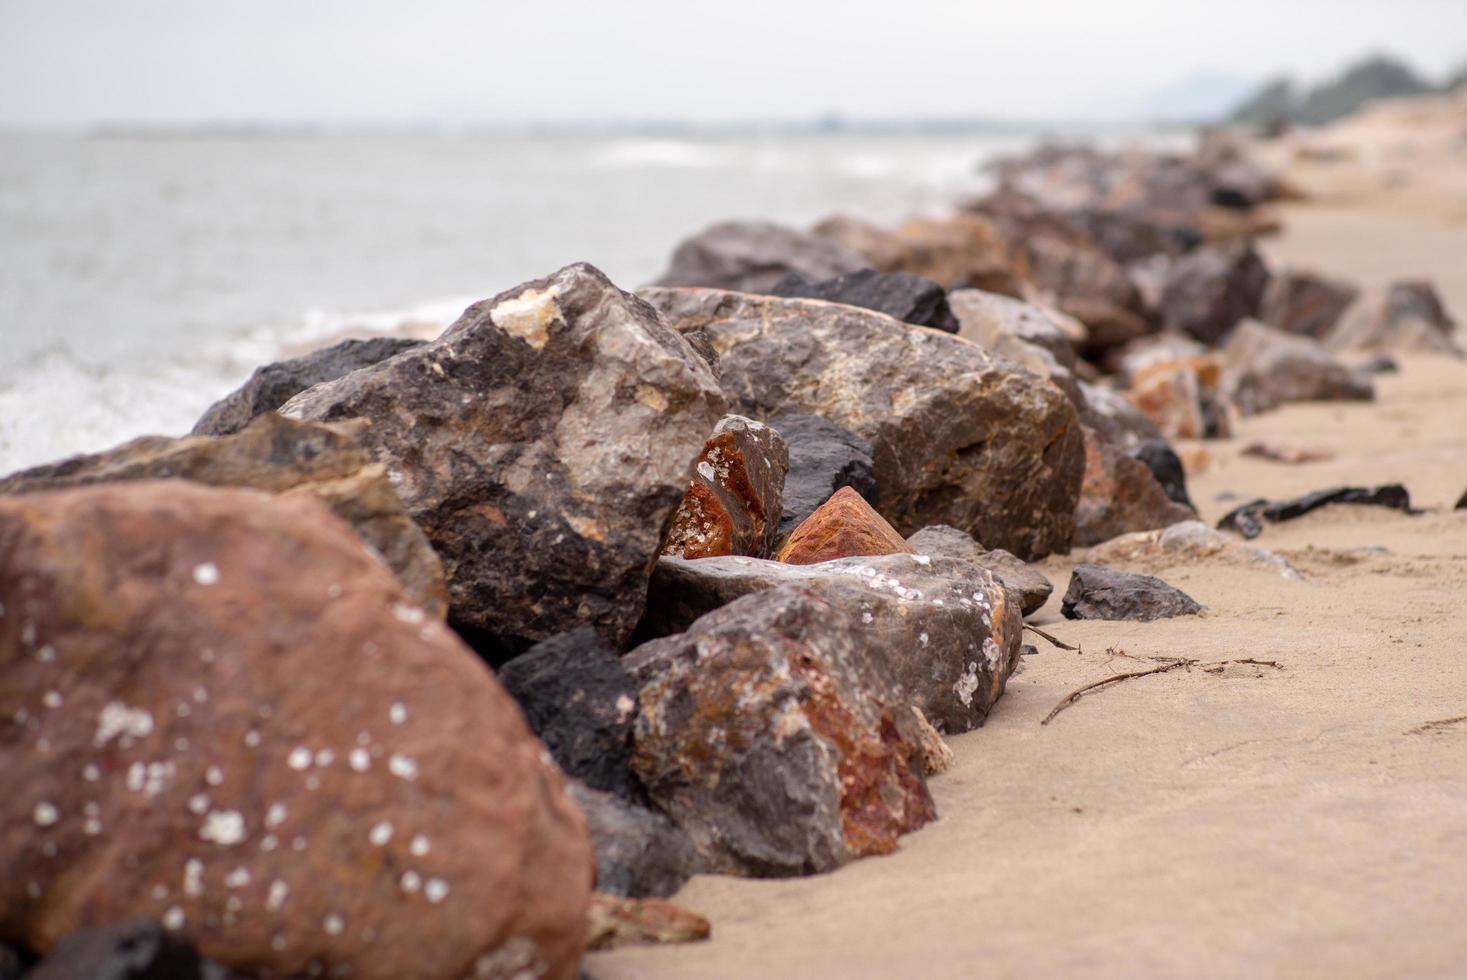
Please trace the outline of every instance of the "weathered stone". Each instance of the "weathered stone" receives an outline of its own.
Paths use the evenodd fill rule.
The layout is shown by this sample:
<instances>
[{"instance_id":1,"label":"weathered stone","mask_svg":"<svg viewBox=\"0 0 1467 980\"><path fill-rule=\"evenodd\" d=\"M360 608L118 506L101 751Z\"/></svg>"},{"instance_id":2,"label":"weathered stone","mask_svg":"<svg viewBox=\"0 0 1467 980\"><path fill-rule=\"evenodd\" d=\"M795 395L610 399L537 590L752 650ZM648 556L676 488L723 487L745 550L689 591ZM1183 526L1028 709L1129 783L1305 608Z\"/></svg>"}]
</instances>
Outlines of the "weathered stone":
<instances>
[{"instance_id":1,"label":"weathered stone","mask_svg":"<svg viewBox=\"0 0 1467 980\"><path fill-rule=\"evenodd\" d=\"M1285 270L1271 279L1265 292L1258 314L1258 319L1285 332L1321 340L1333 330L1346 310L1359 296L1359 289L1349 283L1302 270Z\"/></svg>"},{"instance_id":2,"label":"weathered stone","mask_svg":"<svg viewBox=\"0 0 1467 980\"><path fill-rule=\"evenodd\" d=\"M952 292L949 301L960 322L959 336L971 340L987 350L1015 361L1034 374L1046 378L1062 390L1082 413L1086 410L1084 395L1078 383L1076 346L1083 346L1087 335L1084 325L1064 313L1000 295L969 289Z\"/></svg>"},{"instance_id":3,"label":"weathered stone","mask_svg":"<svg viewBox=\"0 0 1467 980\"><path fill-rule=\"evenodd\" d=\"M227 980L231 975L217 964L204 960L189 942L166 931L155 922L137 920L83 930L64 936L47 957L25 976L30 980Z\"/></svg>"},{"instance_id":4,"label":"weathered stone","mask_svg":"<svg viewBox=\"0 0 1467 980\"><path fill-rule=\"evenodd\" d=\"M630 739L636 691L615 650L591 627L583 627L541 642L501 667L497 677L522 710L530 726L546 746L563 772L595 788L633 800L639 791L630 767Z\"/></svg>"},{"instance_id":5,"label":"weathered stone","mask_svg":"<svg viewBox=\"0 0 1467 980\"><path fill-rule=\"evenodd\" d=\"M1167 497L1171 500L1192 510L1196 509L1187 492L1185 468L1179 456L1165 440L1156 439L1142 442L1130 449L1129 454L1147 466Z\"/></svg>"},{"instance_id":6,"label":"weathered stone","mask_svg":"<svg viewBox=\"0 0 1467 980\"><path fill-rule=\"evenodd\" d=\"M596 890L604 893L637 897L672 895L702 867L689 837L665 816L613 795L592 789L583 783L571 781L570 792L586 817L596 862Z\"/></svg>"},{"instance_id":7,"label":"weathered stone","mask_svg":"<svg viewBox=\"0 0 1467 980\"><path fill-rule=\"evenodd\" d=\"M1125 447L1131 447L1148 440L1159 440L1163 437L1156 424L1127 397L1111 388L1079 381L1078 386L1084 397L1085 405L1081 412L1082 424L1098 432L1110 442Z\"/></svg>"},{"instance_id":8,"label":"weathered stone","mask_svg":"<svg viewBox=\"0 0 1467 980\"><path fill-rule=\"evenodd\" d=\"M98 454L82 455L23 471L0 480L0 494L22 493L124 481L178 479L211 486L249 488L273 493L310 495L322 501L339 517L347 521L396 574L413 601L439 620L447 612L443 567L424 534L408 514L389 481L387 473L361 445L361 424L327 425L294 421L268 411L235 434L215 438L200 436L177 438L145 436Z\"/></svg>"},{"instance_id":9,"label":"weathered stone","mask_svg":"<svg viewBox=\"0 0 1467 980\"><path fill-rule=\"evenodd\" d=\"M651 289L644 295L681 329L707 329L719 350L725 390L744 414L761 419L792 412L818 414L847 427L872 442L883 515L901 532L940 522L967 529L986 542L1031 559L1068 546L1084 458L1074 405L1054 386L964 340L929 330L913 329L880 314L817 301L760 297L720 291Z\"/></svg>"},{"instance_id":10,"label":"weathered stone","mask_svg":"<svg viewBox=\"0 0 1467 980\"><path fill-rule=\"evenodd\" d=\"M789 466L782 499L783 509L776 538L783 539L837 491L844 487L852 487L875 508L880 504L879 490L873 473L872 448L869 442L844 427L819 416L803 415L780 415L768 423L784 438L788 450Z\"/></svg>"},{"instance_id":11,"label":"weathered stone","mask_svg":"<svg viewBox=\"0 0 1467 980\"><path fill-rule=\"evenodd\" d=\"M1221 390L1222 369L1220 357L1210 356L1156 364L1141 371L1133 380L1128 397L1156 426L1162 436L1169 439L1227 438L1234 432L1235 407Z\"/></svg>"},{"instance_id":12,"label":"weathered stone","mask_svg":"<svg viewBox=\"0 0 1467 980\"><path fill-rule=\"evenodd\" d=\"M1022 295L1025 273L1023 260L1010 245L998 227L987 218L961 210L952 214L914 218L903 223L897 231L897 238L904 250L901 262L893 271L906 271L934 280L950 289L971 287L1012 296Z\"/></svg>"},{"instance_id":13,"label":"weathered stone","mask_svg":"<svg viewBox=\"0 0 1467 980\"><path fill-rule=\"evenodd\" d=\"M1290 580L1300 580L1304 577L1284 559L1265 549L1243 543L1232 535L1217 531L1200 521L1193 520L1174 524L1162 530L1138 532L1118 537L1089 550L1087 560L1093 564L1112 565L1124 563L1160 570L1182 563L1234 564L1264 568Z\"/></svg>"},{"instance_id":14,"label":"weathered stone","mask_svg":"<svg viewBox=\"0 0 1467 980\"><path fill-rule=\"evenodd\" d=\"M928 778L949 771L955 759L955 754L940 733L928 721L919 707L912 705L911 710L915 720L915 733L919 744L923 770Z\"/></svg>"},{"instance_id":15,"label":"weathered stone","mask_svg":"<svg viewBox=\"0 0 1467 980\"><path fill-rule=\"evenodd\" d=\"M869 264L859 253L825 238L769 222L728 221L715 224L680 243L674 251L669 268L655 281L658 286L715 288L765 294L788 273L795 272L816 280L826 280L865 268Z\"/></svg>"},{"instance_id":16,"label":"weathered stone","mask_svg":"<svg viewBox=\"0 0 1467 980\"><path fill-rule=\"evenodd\" d=\"M1327 345L1336 350L1410 350L1462 355L1462 347L1456 335L1456 323L1446 311L1434 286L1428 281L1400 281L1363 299L1352 307L1326 339Z\"/></svg>"},{"instance_id":17,"label":"weathered stone","mask_svg":"<svg viewBox=\"0 0 1467 980\"><path fill-rule=\"evenodd\" d=\"M775 561L805 565L846 557L912 552L911 548L898 532L853 489L844 487L833 495L793 531L775 556Z\"/></svg>"},{"instance_id":18,"label":"weathered stone","mask_svg":"<svg viewBox=\"0 0 1467 980\"><path fill-rule=\"evenodd\" d=\"M1290 402L1339 400L1368 401L1374 399L1374 387L1370 380L1344 364L1322 344L1310 338L1287 333L1254 320L1245 320L1234 329L1223 349L1224 367L1221 387L1243 415L1256 414Z\"/></svg>"},{"instance_id":19,"label":"weathered stone","mask_svg":"<svg viewBox=\"0 0 1467 980\"><path fill-rule=\"evenodd\" d=\"M1155 366L1180 361L1190 361L1209 356L1210 348L1190 336L1174 331L1165 331L1160 333L1139 339L1119 350L1111 361L1122 381L1129 384Z\"/></svg>"},{"instance_id":20,"label":"weathered stone","mask_svg":"<svg viewBox=\"0 0 1467 980\"><path fill-rule=\"evenodd\" d=\"M1316 491L1285 501L1254 500L1236 507L1218 521L1217 528L1234 531L1250 539L1262 533L1266 522L1275 523L1295 519L1322 507L1332 504L1350 504L1378 506L1413 514L1408 491L1399 484L1386 484L1374 488L1358 487L1340 487Z\"/></svg>"},{"instance_id":21,"label":"weathered stone","mask_svg":"<svg viewBox=\"0 0 1467 980\"><path fill-rule=\"evenodd\" d=\"M504 690L450 630L417 608L350 529L316 501L161 480L0 497L0 713L18 724L0 745L0 767L8 782L0 841L0 917L9 933L44 953L71 931L141 915L156 920L226 968L291 977L318 968L364 978L506 976L505 962L552 977L573 977L582 948L593 864L585 826L559 775Z\"/></svg>"},{"instance_id":22,"label":"weathered stone","mask_svg":"<svg viewBox=\"0 0 1467 980\"><path fill-rule=\"evenodd\" d=\"M422 344L422 340L390 337L380 337L363 340L349 339L299 357L257 368L243 386L212 405L191 430L194 435L222 436L238 432L257 416L278 409L296 394L322 382L334 380L360 368L374 364Z\"/></svg>"},{"instance_id":23,"label":"weathered stone","mask_svg":"<svg viewBox=\"0 0 1467 980\"><path fill-rule=\"evenodd\" d=\"M1249 241L1241 241L1204 247L1181 257L1171 265L1163 292L1160 311L1167 326L1182 330L1204 343L1217 344L1239 321L1257 314L1269 281L1268 269Z\"/></svg>"},{"instance_id":24,"label":"weathered stone","mask_svg":"<svg viewBox=\"0 0 1467 980\"><path fill-rule=\"evenodd\" d=\"M949 307L944 288L932 280L907 272L879 272L874 269L865 269L824 281L814 281L796 273L789 273L772 288L772 295L785 297L818 299L873 310L910 324L929 327L951 333L958 332L958 322Z\"/></svg>"},{"instance_id":25,"label":"weathered stone","mask_svg":"<svg viewBox=\"0 0 1467 980\"><path fill-rule=\"evenodd\" d=\"M860 622L853 638L887 667L906 695L940 731L954 733L981 726L1017 662L1022 626L1018 599L994 573L967 560L906 554L884 556L845 558L813 565L794 565L743 558L724 558L689 561L663 557L655 569L644 630L647 636L664 636L685 630L699 617L744 595L788 584L816 590Z\"/></svg>"},{"instance_id":26,"label":"weathered stone","mask_svg":"<svg viewBox=\"0 0 1467 980\"><path fill-rule=\"evenodd\" d=\"M691 559L733 554L768 558L773 549L783 511L783 489L789 465L788 451L781 435L772 427L732 414L719 422L694 463L692 477L661 552Z\"/></svg>"},{"instance_id":27,"label":"weathered stone","mask_svg":"<svg viewBox=\"0 0 1467 980\"><path fill-rule=\"evenodd\" d=\"M1087 466L1076 516L1075 546L1088 547L1125 533L1166 527L1179 521L1195 519L1194 509L1171 500L1146 465L1087 429L1086 438Z\"/></svg>"},{"instance_id":28,"label":"weathered stone","mask_svg":"<svg viewBox=\"0 0 1467 980\"><path fill-rule=\"evenodd\" d=\"M711 925L705 917L660 899L623 898L597 892L593 894L588 917L588 949L605 950L628 945L681 943L707 940L711 934Z\"/></svg>"},{"instance_id":29,"label":"weathered stone","mask_svg":"<svg viewBox=\"0 0 1467 980\"><path fill-rule=\"evenodd\" d=\"M472 306L439 339L296 396L281 411L289 416L327 421L360 416L372 421L362 437L386 464L399 494L444 561L452 622L520 646L588 622L616 645L627 637L639 617L650 567L670 518L686 492L689 466L723 412L722 397L709 367L646 304L620 291L596 269L580 263Z\"/></svg>"},{"instance_id":30,"label":"weathered stone","mask_svg":"<svg viewBox=\"0 0 1467 980\"><path fill-rule=\"evenodd\" d=\"M836 243L861 255L870 267L882 272L903 271L916 271L905 267L909 250L896 233L867 220L840 213L822 220L810 229L812 234Z\"/></svg>"},{"instance_id":31,"label":"weathered stone","mask_svg":"<svg viewBox=\"0 0 1467 980\"><path fill-rule=\"evenodd\" d=\"M858 617L818 594L796 586L783 586L733 601L694 622L685 633L645 643L625 658L641 685L633 762L653 801L688 833L710 870L759 878L819 873L858 857L894 851L898 836L922 826L936 815L920 769L921 747L912 731L910 709L882 664L861 640ZM664 558L660 562L704 565L757 559L715 558L693 562Z\"/></svg>"},{"instance_id":32,"label":"weathered stone","mask_svg":"<svg viewBox=\"0 0 1467 980\"><path fill-rule=\"evenodd\" d=\"M1071 581L1062 602L1061 612L1068 619L1083 619L1150 621L1184 615L1192 615L1201 611L1201 606L1186 594L1154 576L1124 572L1095 564L1080 564L1073 569Z\"/></svg>"},{"instance_id":33,"label":"weathered stone","mask_svg":"<svg viewBox=\"0 0 1467 980\"><path fill-rule=\"evenodd\" d=\"M1034 566L1028 564L1003 549L987 550L967 532L943 525L934 525L919 530L906 540L917 553L931 557L953 558L968 561L988 571L1006 587L1018 596L1022 615L1028 616L1043 606L1053 591L1052 583Z\"/></svg>"}]
</instances>

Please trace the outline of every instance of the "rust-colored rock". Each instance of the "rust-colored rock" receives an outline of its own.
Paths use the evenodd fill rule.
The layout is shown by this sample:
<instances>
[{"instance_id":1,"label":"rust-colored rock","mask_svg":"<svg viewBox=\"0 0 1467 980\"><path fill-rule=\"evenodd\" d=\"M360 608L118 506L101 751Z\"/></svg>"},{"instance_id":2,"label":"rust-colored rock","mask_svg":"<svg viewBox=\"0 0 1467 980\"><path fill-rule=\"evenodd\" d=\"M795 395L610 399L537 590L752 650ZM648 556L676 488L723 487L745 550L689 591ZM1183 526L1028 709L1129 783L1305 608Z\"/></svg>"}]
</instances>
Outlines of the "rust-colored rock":
<instances>
[{"instance_id":1,"label":"rust-colored rock","mask_svg":"<svg viewBox=\"0 0 1467 980\"><path fill-rule=\"evenodd\" d=\"M0 932L44 953L75 929L139 917L157 920L212 960L249 976L347 975L361 980L576 975L593 872L587 830L558 773L502 688L453 632L411 603L389 571L319 501L171 481L143 481L0 498L0 767L7 790L0 814Z\"/></svg>"},{"instance_id":2,"label":"rust-colored rock","mask_svg":"<svg viewBox=\"0 0 1467 980\"><path fill-rule=\"evenodd\" d=\"M775 556L775 560L789 564L811 564L846 557L900 553L916 553L905 539L851 487L843 487L832 495L829 499L794 530Z\"/></svg>"},{"instance_id":3,"label":"rust-colored rock","mask_svg":"<svg viewBox=\"0 0 1467 980\"><path fill-rule=\"evenodd\" d=\"M1162 435L1169 439L1225 438L1231 436L1235 428L1236 409L1220 390L1222 373L1221 361L1215 354L1151 364L1134 375L1128 397L1155 424Z\"/></svg>"},{"instance_id":4,"label":"rust-colored rock","mask_svg":"<svg viewBox=\"0 0 1467 980\"><path fill-rule=\"evenodd\" d=\"M1191 508L1170 499L1147 465L1085 428L1087 463L1076 516L1075 546L1088 547L1126 533L1164 528L1178 522L1197 519Z\"/></svg>"},{"instance_id":5,"label":"rust-colored rock","mask_svg":"<svg viewBox=\"0 0 1467 980\"><path fill-rule=\"evenodd\" d=\"M668 901L655 898L627 898L595 892L592 896L588 917L588 949L605 950L627 945L684 943L706 940L711 936L711 927L707 918Z\"/></svg>"},{"instance_id":6,"label":"rust-colored rock","mask_svg":"<svg viewBox=\"0 0 1467 980\"><path fill-rule=\"evenodd\" d=\"M674 518L661 553L686 558L698 558L731 555L767 557L773 548L782 512L783 487L789 467L789 453L782 438L774 428L735 414L721 419L696 460L687 492Z\"/></svg>"}]
</instances>

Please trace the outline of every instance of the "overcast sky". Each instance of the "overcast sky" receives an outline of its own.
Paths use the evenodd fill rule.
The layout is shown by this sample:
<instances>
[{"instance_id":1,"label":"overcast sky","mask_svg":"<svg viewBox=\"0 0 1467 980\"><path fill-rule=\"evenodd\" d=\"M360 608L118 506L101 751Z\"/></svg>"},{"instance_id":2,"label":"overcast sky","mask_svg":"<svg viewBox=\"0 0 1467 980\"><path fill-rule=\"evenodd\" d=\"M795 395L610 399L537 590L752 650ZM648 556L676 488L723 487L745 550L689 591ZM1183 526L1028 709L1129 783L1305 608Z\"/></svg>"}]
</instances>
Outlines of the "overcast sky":
<instances>
[{"instance_id":1,"label":"overcast sky","mask_svg":"<svg viewBox=\"0 0 1467 980\"><path fill-rule=\"evenodd\" d=\"M810 0L485 0L236 0L0 0L0 124L73 124L98 122L283 121L527 121L532 120L805 118L828 110L854 116L1058 118L1120 114L1147 95L1204 70L1254 80L1285 70L1315 78L1368 51L1402 55L1436 78L1467 59L1467 0Z\"/></svg>"}]
</instances>

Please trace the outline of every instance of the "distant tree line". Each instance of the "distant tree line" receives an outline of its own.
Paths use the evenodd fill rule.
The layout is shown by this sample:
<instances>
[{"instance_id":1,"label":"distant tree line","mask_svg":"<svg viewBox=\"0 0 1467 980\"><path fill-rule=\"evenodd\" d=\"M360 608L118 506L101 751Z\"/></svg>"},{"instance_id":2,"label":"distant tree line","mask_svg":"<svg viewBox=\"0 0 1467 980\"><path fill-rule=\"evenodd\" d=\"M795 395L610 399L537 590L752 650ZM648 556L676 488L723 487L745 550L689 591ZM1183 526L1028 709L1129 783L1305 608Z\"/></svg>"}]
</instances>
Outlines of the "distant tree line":
<instances>
[{"instance_id":1,"label":"distant tree line","mask_svg":"<svg viewBox=\"0 0 1467 980\"><path fill-rule=\"evenodd\" d=\"M1229 115L1230 121L1268 131L1274 131L1290 125L1322 125L1352 114L1366 103L1378 99L1414 95L1433 91L1454 89L1467 83L1467 63L1451 75L1442 86L1432 85L1405 63L1385 56L1375 56L1350 66L1337 77L1306 89L1287 76L1281 76L1267 82L1236 107Z\"/></svg>"}]
</instances>

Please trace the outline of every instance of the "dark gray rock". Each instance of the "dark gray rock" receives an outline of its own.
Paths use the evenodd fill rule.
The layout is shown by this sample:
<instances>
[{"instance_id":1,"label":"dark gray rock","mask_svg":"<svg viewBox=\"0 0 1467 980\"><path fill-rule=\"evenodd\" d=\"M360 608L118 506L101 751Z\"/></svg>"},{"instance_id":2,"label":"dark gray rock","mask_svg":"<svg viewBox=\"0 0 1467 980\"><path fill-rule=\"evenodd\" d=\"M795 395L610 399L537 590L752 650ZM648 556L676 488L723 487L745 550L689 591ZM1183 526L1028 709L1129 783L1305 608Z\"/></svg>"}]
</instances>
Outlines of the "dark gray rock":
<instances>
[{"instance_id":1,"label":"dark gray rock","mask_svg":"<svg viewBox=\"0 0 1467 980\"><path fill-rule=\"evenodd\" d=\"M1467 510L1467 490L1463 494L1458 500L1454 508L1456 510Z\"/></svg>"},{"instance_id":2,"label":"dark gray rock","mask_svg":"<svg viewBox=\"0 0 1467 980\"><path fill-rule=\"evenodd\" d=\"M1224 367L1221 388L1243 415L1256 414L1289 402L1343 400L1365 401L1374 400L1374 387L1369 378L1347 366L1322 344L1308 337L1293 335L1253 320L1244 320L1233 330L1223 349Z\"/></svg>"},{"instance_id":3,"label":"dark gray rock","mask_svg":"<svg viewBox=\"0 0 1467 980\"><path fill-rule=\"evenodd\" d=\"M910 324L929 327L956 334L960 326L948 303L946 291L939 283L908 272L879 272L874 269L864 269L831 279L814 281L796 272L789 273L772 288L772 296L818 299L873 310Z\"/></svg>"},{"instance_id":4,"label":"dark gray rock","mask_svg":"<svg viewBox=\"0 0 1467 980\"><path fill-rule=\"evenodd\" d=\"M1271 279L1265 292L1257 319L1286 332L1321 340L1332 331L1349 306L1359 297L1360 290L1350 283L1299 270L1286 270Z\"/></svg>"},{"instance_id":5,"label":"dark gray rock","mask_svg":"<svg viewBox=\"0 0 1467 980\"><path fill-rule=\"evenodd\" d=\"M1378 353L1373 355L1360 365L1358 369L1362 374L1369 375L1393 373L1399 373L1399 364L1392 356L1382 353Z\"/></svg>"},{"instance_id":6,"label":"dark gray rock","mask_svg":"<svg viewBox=\"0 0 1467 980\"><path fill-rule=\"evenodd\" d=\"M1234 508L1218 522L1218 529L1234 531L1250 539L1262 533L1266 522L1275 523L1295 519L1322 507L1332 504L1351 504L1377 506L1398 510L1409 514L1416 513L1411 507L1409 492L1400 484L1388 484L1373 488L1357 487L1343 487L1321 490L1283 501L1254 500Z\"/></svg>"},{"instance_id":7,"label":"dark gray rock","mask_svg":"<svg viewBox=\"0 0 1467 980\"><path fill-rule=\"evenodd\" d=\"M166 931L158 924L147 921L135 921L109 926L79 930L62 938L51 952L26 975L27 980L227 980L232 975L221 967L204 960L187 940Z\"/></svg>"},{"instance_id":8,"label":"dark gray rock","mask_svg":"<svg viewBox=\"0 0 1467 980\"><path fill-rule=\"evenodd\" d=\"M781 516L776 537L783 539L842 487L850 486L875 508L880 506L879 490L872 469L872 450L869 442L847 429L827 419L809 415L782 415L768 422L783 438L788 450L789 467L783 488Z\"/></svg>"},{"instance_id":9,"label":"dark gray rock","mask_svg":"<svg viewBox=\"0 0 1467 980\"><path fill-rule=\"evenodd\" d=\"M0 942L0 980L19 980L29 968L32 958L19 948Z\"/></svg>"},{"instance_id":10,"label":"dark gray rock","mask_svg":"<svg viewBox=\"0 0 1467 980\"><path fill-rule=\"evenodd\" d=\"M1186 594L1154 576L1125 572L1099 565L1081 564L1073 569L1071 580L1062 601L1061 612L1066 618L1081 619L1149 621L1199 613L1202 607Z\"/></svg>"},{"instance_id":11,"label":"dark gray rock","mask_svg":"<svg viewBox=\"0 0 1467 980\"><path fill-rule=\"evenodd\" d=\"M1187 492L1184 467L1179 457L1168 442L1162 439L1151 439L1139 443L1130 450L1130 455L1146 465L1168 498L1195 511L1196 509Z\"/></svg>"},{"instance_id":12,"label":"dark gray rock","mask_svg":"<svg viewBox=\"0 0 1467 980\"><path fill-rule=\"evenodd\" d=\"M635 689L615 650L589 625L541 642L501 667L498 679L516 700L529 723L565 773L595 788L629 799L638 799L639 791L629 763L631 726L635 710Z\"/></svg>"},{"instance_id":13,"label":"dark gray rock","mask_svg":"<svg viewBox=\"0 0 1467 980\"><path fill-rule=\"evenodd\" d=\"M1336 350L1414 350L1463 356L1463 351L1456 334L1456 324L1445 308L1433 283L1424 281L1396 281L1383 291L1376 291L1353 306L1326 339L1327 345Z\"/></svg>"},{"instance_id":14,"label":"dark gray rock","mask_svg":"<svg viewBox=\"0 0 1467 980\"><path fill-rule=\"evenodd\" d=\"M337 379L357 369L375 364L425 342L407 338L379 337L363 340L350 339L299 357L257 368L245 384L210 407L193 427L192 434L216 436L227 435L238 431L260 414L278 409L296 394L320 383Z\"/></svg>"},{"instance_id":15,"label":"dark gray rock","mask_svg":"<svg viewBox=\"0 0 1467 980\"><path fill-rule=\"evenodd\" d=\"M1247 240L1207 246L1179 258L1170 265L1162 295L1160 311L1167 326L1183 330L1203 343L1216 344L1240 321L1257 313L1269 281L1269 272L1262 259Z\"/></svg>"},{"instance_id":16,"label":"dark gray rock","mask_svg":"<svg viewBox=\"0 0 1467 980\"><path fill-rule=\"evenodd\" d=\"M906 540L919 554L965 560L988 570L1007 588L1017 594L1023 615L1028 616L1043 606L1053 590L1052 583L1034 566L1001 549L987 550L969 534L959 529L943 525L934 525L921 529Z\"/></svg>"},{"instance_id":17,"label":"dark gray rock","mask_svg":"<svg viewBox=\"0 0 1467 980\"><path fill-rule=\"evenodd\" d=\"M667 525L687 489L689 466L723 413L723 397L706 362L645 303L617 289L600 271L579 263L474 305L437 340L297 395L281 411L290 417L327 421L361 416L371 421L362 438L386 464L399 494L444 561L452 623L502 639L513 648L589 623L616 645L627 638L639 617L651 563Z\"/></svg>"},{"instance_id":18,"label":"dark gray rock","mask_svg":"<svg viewBox=\"0 0 1467 980\"><path fill-rule=\"evenodd\" d=\"M674 251L669 268L655 281L655 286L715 288L765 294L789 273L798 273L813 280L824 281L869 267L866 259L854 250L820 236L768 222L748 221L729 221L715 224L680 243Z\"/></svg>"},{"instance_id":19,"label":"dark gray rock","mask_svg":"<svg viewBox=\"0 0 1467 980\"><path fill-rule=\"evenodd\" d=\"M694 875L702 870L700 861L689 837L665 816L609 793L598 791L574 780L569 783L570 794L586 817L596 862L596 891L626 897L665 897L673 894Z\"/></svg>"},{"instance_id":20,"label":"dark gray rock","mask_svg":"<svg viewBox=\"0 0 1467 980\"><path fill-rule=\"evenodd\" d=\"M1108 442L1123 447L1133 447L1143 442L1163 440L1162 433L1155 423L1123 394L1111 388L1079 381L1078 385L1084 397L1085 405L1081 412L1081 421L1087 427L1095 430Z\"/></svg>"}]
</instances>

